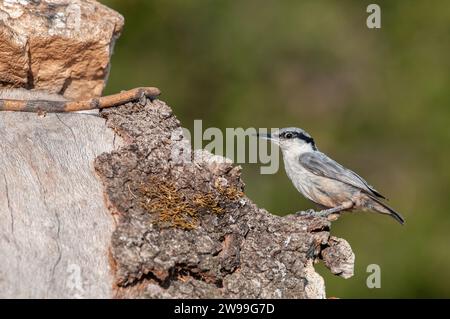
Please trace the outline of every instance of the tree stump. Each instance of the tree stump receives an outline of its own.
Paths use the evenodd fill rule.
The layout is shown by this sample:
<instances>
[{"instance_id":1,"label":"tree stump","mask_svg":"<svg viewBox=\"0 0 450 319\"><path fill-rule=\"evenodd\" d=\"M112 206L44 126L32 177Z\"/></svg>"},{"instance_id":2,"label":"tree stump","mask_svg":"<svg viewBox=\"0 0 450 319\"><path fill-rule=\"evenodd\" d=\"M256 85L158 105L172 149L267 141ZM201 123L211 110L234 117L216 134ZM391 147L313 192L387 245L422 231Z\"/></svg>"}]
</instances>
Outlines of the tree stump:
<instances>
[{"instance_id":1,"label":"tree stump","mask_svg":"<svg viewBox=\"0 0 450 319\"><path fill-rule=\"evenodd\" d=\"M322 277L314 271L313 264L322 258L333 273L346 277L352 276L354 256L345 240L330 237L330 222L322 218L308 218L291 215L284 217L275 216L256 206L244 193L244 184L240 177L240 168L203 150L192 152L190 144L182 135L180 123L163 101L155 100L143 103L131 103L101 112L104 119L83 114L64 114L41 117L34 114L0 113L0 221L0 255L0 293L2 297L11 297L182 298L325 298L325 287Z\"/></svg>"}]
</instances>

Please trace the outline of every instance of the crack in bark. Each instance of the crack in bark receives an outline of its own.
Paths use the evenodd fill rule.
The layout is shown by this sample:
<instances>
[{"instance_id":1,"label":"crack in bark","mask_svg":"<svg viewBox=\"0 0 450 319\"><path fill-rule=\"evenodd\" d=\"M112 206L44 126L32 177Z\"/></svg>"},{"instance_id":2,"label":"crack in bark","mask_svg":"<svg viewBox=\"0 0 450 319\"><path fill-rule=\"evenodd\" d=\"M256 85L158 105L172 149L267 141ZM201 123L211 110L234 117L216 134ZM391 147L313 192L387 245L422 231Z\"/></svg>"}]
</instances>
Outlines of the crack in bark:
<instances>
[{"instance_id":1,"label":"crack in bark","mask_svg":"<svg viewBox=\"0 0 450 319\"><path fill-rule=\"evenodd\" d=\"M14 240L15 233L14 235L14 225L15 221L14 220L14 216L13 212L9 195L9 190L8 183L6 178L6 174L3 174L3 177L5 185L5 193L7 201L7 204L8 210L10 214L10 230Z\"/></svg>"},{"instance_id":2,"label":"crack in bark","mask_svg":"<svg viewBox=\"0 0 450 319\"><path fill-rule=\"evenodd\" d=\"M72 136L76 144L77 142L76 136L72 128L63 121L58 114L55 113L55 115L60 122L67 128L68 128L71 133Z\"/></svg>"},{"instance_id":3,"label":"crack in bark","mask_svg":"<svg viewBox=\"0 0 450 319\"><path fill-rule=\"evenodd\" d=\"M59 214L55 211L50 210L50 208L47 203L47 199L45 193L42 189L44 185L34 167L32 167L33 172L38 182L39 186L39 192L42 199L43 204L47 212L52 212L57 222L57 226L56 235L53 239L55 241L57 252L57 256L55 261L50 271L50 276L49 283L53 283L55 279L55 274L56 268L59 264L62 258L62 250L60 244L60 221ZM50 290L52 288L49 285L48 290Z\"/></svg>"},{"instance_id":4,"label":"crack in bark","mask_svg":"<svg viewBox=\"0 0 450 319\"><path fill-rule=\"evenodd\" d=\"M62 251L60 245L60 220L59 216L55 211L55 215L57 222L57 232L56 236L57 250L58 255L56 260L52 267L51 276L52 280L55 279L55 274L56 268L59 264L62 258Z\"/></svg>"}]
</instances>

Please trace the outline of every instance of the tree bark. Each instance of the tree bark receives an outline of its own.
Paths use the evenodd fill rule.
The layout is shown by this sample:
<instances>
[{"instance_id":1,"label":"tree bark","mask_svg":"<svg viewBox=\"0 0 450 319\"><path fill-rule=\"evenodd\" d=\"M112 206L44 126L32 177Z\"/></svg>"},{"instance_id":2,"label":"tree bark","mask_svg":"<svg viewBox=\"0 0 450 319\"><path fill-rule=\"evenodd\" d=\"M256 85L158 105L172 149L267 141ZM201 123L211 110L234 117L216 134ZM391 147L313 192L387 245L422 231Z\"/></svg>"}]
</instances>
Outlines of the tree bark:
<instances>
[{"instance_id":1,"label":"tree bark","mask_svg":"<svg viewBox=\"0 0 450 319\"><path fill-rule=\"evenodd\" d=\"M166 298L325 298L325 287L322 277L315 272L313 265L320 259L336 274L347 278L353 274L354 256L347 241L330 236L330 222L325 219L293 216L279 217L259 208L245 195L239 167L234 166L223 158L201 150L192 152L189 141L183 138L179 122L164 102L155 100L108 109L102 112L102 118L81 114L48 115L43 118L33 114L0 112L0 266L0 297Z\"/></svg>"}]
</instances>

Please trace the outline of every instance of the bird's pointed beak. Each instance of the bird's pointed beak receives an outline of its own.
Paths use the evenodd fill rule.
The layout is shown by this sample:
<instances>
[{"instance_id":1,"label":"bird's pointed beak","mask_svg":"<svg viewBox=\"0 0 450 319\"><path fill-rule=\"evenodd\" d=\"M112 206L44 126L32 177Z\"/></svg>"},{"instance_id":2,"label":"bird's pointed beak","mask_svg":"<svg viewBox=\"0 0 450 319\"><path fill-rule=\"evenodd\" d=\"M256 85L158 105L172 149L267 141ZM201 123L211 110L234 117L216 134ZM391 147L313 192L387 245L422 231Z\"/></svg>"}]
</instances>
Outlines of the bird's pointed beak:
<instances>
[{"instance_id":1,"label":"bird's pointed beak","mask_svg":"<svg viewBox=\"0 0 450 319\"><path fill-rule=\"evenodd\" d=\"M258 133L255 135L259 138L270 140L272 139L272 135L269 133Z\"/></svg>"}]
</instances>

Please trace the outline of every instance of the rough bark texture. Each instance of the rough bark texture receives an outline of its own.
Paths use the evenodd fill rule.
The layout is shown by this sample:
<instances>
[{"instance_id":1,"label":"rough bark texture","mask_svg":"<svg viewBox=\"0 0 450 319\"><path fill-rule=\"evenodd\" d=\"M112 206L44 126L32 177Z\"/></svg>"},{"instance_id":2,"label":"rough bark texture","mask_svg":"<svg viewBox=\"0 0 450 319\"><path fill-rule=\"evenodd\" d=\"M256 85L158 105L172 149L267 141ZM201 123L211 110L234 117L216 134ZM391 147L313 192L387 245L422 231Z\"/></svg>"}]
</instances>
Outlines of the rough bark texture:
<instances>
[{"instance_id":1,"label":"rough bark texture","mask_svg":"<svg viewBox=\"0 0 450 319\"><path fill-rule=\"evenodd\" d=\"M278 217L260 209L243 194L244 185L240 177L240 169L220 158L205 151L198 151L192 154L189 142L183 138L179 122L173 115L171 109L161 101L148 102L146 106L129 104L123 107L104 111L109 126L125 139L127 145L115 151L103 154L96 159L95 166L104 186L108 206L116 218L117 227L112 236L111 250L115 275L115 297L176 298L210 298L215 297L236 298L322 298L326 296L323 280L314 270L313 265L325 252L326 264L336 274L348 277L352 275L354 256L346 240L330 237L328 220L321 218L301 218L296 216Z\"/></svg>"},{"instance_id":2,"label":"rough bark texture","mask_svg":"<svg viewBox=\"0 0 450 319\"><path fill-rule=\"evenodd\" d=\"M0 2L0 87L23 87L29 89L42 89L49 92L63 94L66 98L77 99L84 99L100 96L105 85L109 70L109 63L114 43L123 28L123 16L93 0L10 0Z\"/></svg>"},{"instance_id":3,"label":"rough bark texture","mask_svg":"<svg viewBox=\"0 0 450 319\"><path fill-rule=\"evenodd\" d=\"M325 298L325 287L322 277L315 272L313 264L322 257L333 273L346 277L352 275L354 256L348 244L342 239L331 237L327 219L291 216L279 217L260 209L245 196L239 168L205 151L191 153L189 142L183 138L180 124L164 101L155 100L144 105L132 103L103 111L107 124L100 118L82 114L51 114L42 118L35 114L0 112L0 261L0 297L33 297L204 298L218 297L269 298ZM122 137L115 140L113 130Z\"/></svg>"}]
</instances>

